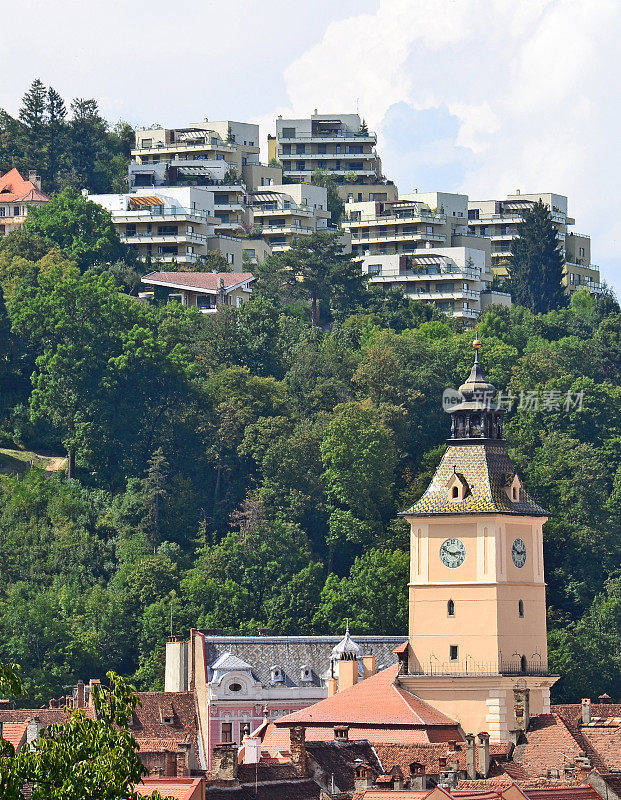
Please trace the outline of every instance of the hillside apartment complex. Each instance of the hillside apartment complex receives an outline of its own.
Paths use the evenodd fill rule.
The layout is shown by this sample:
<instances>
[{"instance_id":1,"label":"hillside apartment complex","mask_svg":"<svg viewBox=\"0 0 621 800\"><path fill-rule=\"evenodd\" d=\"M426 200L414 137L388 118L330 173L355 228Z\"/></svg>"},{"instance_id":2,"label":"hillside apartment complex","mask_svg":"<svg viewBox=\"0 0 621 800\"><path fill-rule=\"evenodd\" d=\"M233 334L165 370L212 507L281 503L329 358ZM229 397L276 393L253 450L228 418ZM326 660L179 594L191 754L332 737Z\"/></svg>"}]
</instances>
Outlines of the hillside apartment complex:
<instances>
[{"instance_id":1,"label":"hillside apartment complex","mask_svg":"<svg viewBox=\"0 0 621 800\"><path fill-rule=\"evenodd\" d=\"M568 230L575 220L568 216L568 198L553 193L509 195L505 200L474 201L462 194L438 192L399 194L396 186L383 176L381 161L376 149L377 137L356 114L314 114L307 118L276 120L276 136L268 136L269 167L260 163L259 126L231 121L191 123L187 128L138 130L128 175L129 193L92 197L110 210L123 241L139 250L143 258L165 263L196 264L215 251L221 252L236 271L263 260L269 253L287 250L296 239L331 228L326 189L310 183L314 170L321 169L333 176L345 208L341 224L346 251L350 250L374 284L400 287L409 298L434 302L447 314L474 320L489 303L510 304L509 294L491 290L494 277L505 278L512 244L525 210L540 198L550 209L566 262L565 283L568 293L584 287L595 293L601 291L598 267L590 264L590 238Z\"/></svg>"}]
</instances>

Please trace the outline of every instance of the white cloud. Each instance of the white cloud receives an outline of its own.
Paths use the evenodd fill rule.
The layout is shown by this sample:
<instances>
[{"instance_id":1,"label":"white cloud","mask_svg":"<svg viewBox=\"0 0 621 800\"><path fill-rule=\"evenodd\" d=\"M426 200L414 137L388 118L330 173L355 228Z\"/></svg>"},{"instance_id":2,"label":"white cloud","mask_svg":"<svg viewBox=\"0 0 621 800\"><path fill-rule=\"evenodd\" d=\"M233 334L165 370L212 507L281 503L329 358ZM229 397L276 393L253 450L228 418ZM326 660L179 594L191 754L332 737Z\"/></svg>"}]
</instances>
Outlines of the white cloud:
<instances>
[{"instance_id":1,"label":"white cloud","mask_svg":"<svg viewBox=\"0 0 621 800\"><path fill-rule=\"evenodd\" d=\"M420 187L460 189L473 196L496 197L520 188L524 191L554 191L569 195L571 212L577 219L576 229L592 234L594 259L604 263L604 277L621 288L617 247L621 232L618 211L620 165L616 140L621 116L614 99L616 78L621 72L621 57L616 45L621 25L621 5L614 0L524 0L516 4L501 0L441 0L432 4L424 0L381 0L375 13L364 13L329 24L321 40L297 58L284 72L289 106L278 113L308 115L316 106L326 112L359 110L372 128L378 129L378 142L385 173L397 182L408 173L402 159L396 155L400 144L407 151L407 136L416 136L416 130L404 131L402 142L387 141L389 110L404 101L414 110L447 108L460 122L452 145L459 154L469 150L473 158L464 159L464 170L454 170L459 185ZM427 142L421 152L435 153L448 150L444 131L438 131L438 149ZM446 169L439 172L446 181Z\"/></svg>"}]
</instances>

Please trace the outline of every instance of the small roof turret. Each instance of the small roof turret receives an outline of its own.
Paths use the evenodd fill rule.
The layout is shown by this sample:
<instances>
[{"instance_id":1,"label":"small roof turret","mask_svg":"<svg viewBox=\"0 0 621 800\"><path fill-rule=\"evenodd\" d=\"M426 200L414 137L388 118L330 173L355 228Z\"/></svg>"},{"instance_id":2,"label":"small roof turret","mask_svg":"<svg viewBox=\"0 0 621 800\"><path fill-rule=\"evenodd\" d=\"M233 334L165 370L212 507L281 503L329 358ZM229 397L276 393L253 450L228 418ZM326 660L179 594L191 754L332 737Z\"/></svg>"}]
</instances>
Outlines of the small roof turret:
<instances>
[{"instance_id":1,"label":"small roof turret","mask_svg":"<svg viewBox=\"0 0 621 800\"><path fill-rule=\"evenodd\" d=\"M349 631L349 626L347 620L345 635L341 641L333 648L331 658L333 660L354 660L362 657L362 649L351 637Z\"/></svg>"}]
</instances>

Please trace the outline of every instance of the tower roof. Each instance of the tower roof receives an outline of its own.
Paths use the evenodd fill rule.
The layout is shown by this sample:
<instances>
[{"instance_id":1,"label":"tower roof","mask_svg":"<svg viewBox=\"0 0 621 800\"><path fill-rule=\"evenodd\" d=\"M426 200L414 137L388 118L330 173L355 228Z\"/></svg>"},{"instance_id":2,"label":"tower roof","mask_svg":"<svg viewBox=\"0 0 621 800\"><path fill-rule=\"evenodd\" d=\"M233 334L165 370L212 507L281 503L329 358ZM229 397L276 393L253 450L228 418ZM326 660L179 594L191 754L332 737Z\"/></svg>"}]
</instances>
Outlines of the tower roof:
<instances>
[{"instance_id":1,"label":"tower roof","mask_svg":"<svg viewBox=\"0 0 621 800\"><path fill-rule=\"evenodd\" d=\"M350 636L348 623L347 622L345 635L341 641L333 648L331 655L332 659L340 659L345 654L355 654L356 657L362 656L362 649Z\"/></svg>"},{"instance_id":2,"label":"tower roof","mask_svg":"<svg viewBox=\"0 0 621 800\"><path fill-rule=\"evenodd\" d=\"M507 453L504 442L478 442L471 440L466 443L450 444L445 453L428 488L421 498L401 515L405 516L416 515L501 513L524 516L548 516L546 510L539 505L521 488L517 501L511 500L508 491L516 475L516 470ZM455 472L468 484L469 492L460 500L450 499L448 484Z\"/></svg>"}]
</instances>

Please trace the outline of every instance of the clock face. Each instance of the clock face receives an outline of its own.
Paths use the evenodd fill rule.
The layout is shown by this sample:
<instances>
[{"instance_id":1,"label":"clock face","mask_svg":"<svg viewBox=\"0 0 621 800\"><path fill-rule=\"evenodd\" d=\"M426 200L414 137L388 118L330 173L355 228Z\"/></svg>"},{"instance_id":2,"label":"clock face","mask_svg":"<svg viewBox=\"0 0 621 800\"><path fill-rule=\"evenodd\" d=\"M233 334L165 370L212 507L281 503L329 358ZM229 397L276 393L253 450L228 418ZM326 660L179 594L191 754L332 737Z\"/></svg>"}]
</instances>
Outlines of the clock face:
<instances>
[{"instance_id":1,"label":"clock face","mask_svg":"<svg viewBox=\"0 0 621 800\"><path fill-rule=\"evenodd\" d=\"M520 538L516 538L513 543L511 551L513 563L514 563L516 567L521 568L525 565L527 554L525 542Z\"/></svg>"},{"instance_id":2,"label":"clock face","mask_svg":"<svg viewBox=\"0 0 621 800\"><path fill-rule=\"evenodd\" d=\"M454 538L445 540L440 548L440 557L444 566L451 568L457 568L464 562L466 555L466 550L465 546L461 540Z\"/></svg>"}]
</instances>

